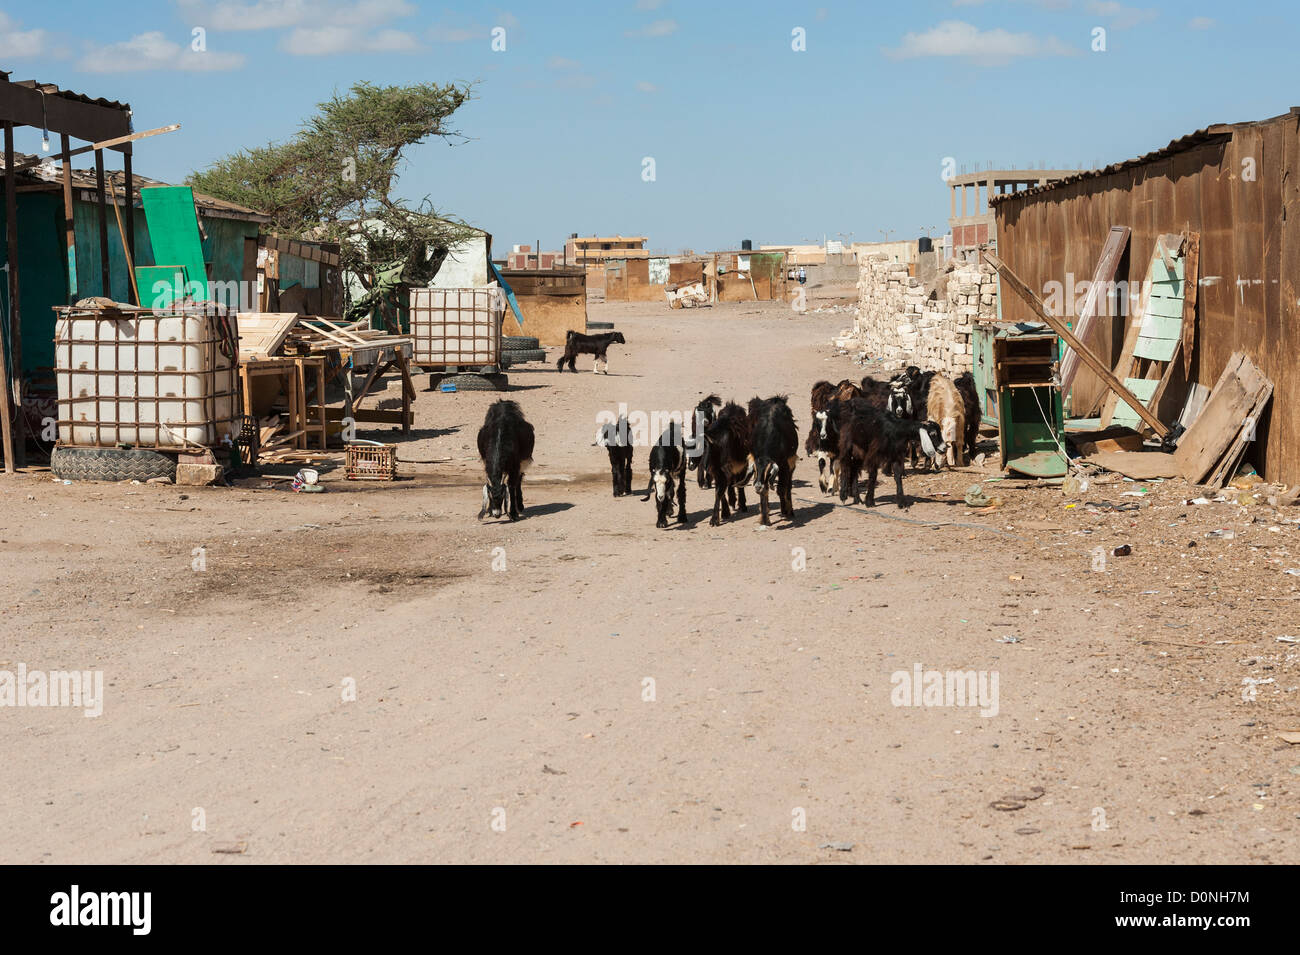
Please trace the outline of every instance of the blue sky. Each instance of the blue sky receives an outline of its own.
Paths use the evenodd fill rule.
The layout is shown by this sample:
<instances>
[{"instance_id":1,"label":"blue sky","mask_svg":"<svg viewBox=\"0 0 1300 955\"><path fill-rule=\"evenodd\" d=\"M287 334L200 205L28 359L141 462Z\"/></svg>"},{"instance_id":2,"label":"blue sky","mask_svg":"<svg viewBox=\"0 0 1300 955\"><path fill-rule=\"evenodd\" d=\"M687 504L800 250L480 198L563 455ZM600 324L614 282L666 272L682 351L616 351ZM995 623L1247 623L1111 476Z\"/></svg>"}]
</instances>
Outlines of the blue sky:
<instances>
[{"instance_id":1,"label":"blue sky","mask_svg":"<svg viewBox=\"0 0 1300 955\"><path fill-rule=\"evenodd\" d=\"M1294 4L1278 0L1226 4L1197 0L917 0L894 3L694 3L648 0L447 5L406 0L146 0L112 5L96 0L63 0L56 4L0 7L0 68L85 93L132 103L136 130L180 122L183 130L138 144L135 167L145 175L174 182L227 152L283 138L325 97L354 83L474 82L476 98L456 115L469 142L453 147L436 142L412 150L400 190L492 232L498 254L514 242L557 248L569 232L645 234L657 250L734 248L742 238L773 245L842 237L859 241L942 232L949 210L941 163L1070 166L1130 158L1208 124L1263 119L1300 104L1291 80L1300 32ZM24 130L17 147L36 152L40 135ZM191 51L194 28L205 30L206 51ZM505 50L493 51L493 27L504 28ZM643 179L646 157L654 159L654 181ZM1097 28L1104 30L1105 51L1093 51Z\"/></svg>"}]
</instances>

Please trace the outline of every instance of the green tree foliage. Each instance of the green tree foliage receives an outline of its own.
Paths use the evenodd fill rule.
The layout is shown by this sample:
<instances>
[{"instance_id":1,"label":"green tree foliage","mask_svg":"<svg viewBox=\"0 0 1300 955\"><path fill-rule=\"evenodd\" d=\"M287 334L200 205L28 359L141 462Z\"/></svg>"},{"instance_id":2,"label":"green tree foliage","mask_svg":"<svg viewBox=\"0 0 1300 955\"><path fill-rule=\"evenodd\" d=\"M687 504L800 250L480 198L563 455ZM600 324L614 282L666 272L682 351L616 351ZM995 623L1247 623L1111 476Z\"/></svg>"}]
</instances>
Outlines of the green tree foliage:
<instances>
[{"instance_id":1,"label":"green tree foliage","mask_svg":"<svg viewBox=\"0 0 1300 955\"><path fill-rule=\"evenodd\" d=\"M449 247L471 235L468 226L436 211L427 197L415 206L394 196L405 149L435 137L454 142L463 138L447 124L453 113L471 97L471 87L430 83L407 86L377 86L364 81L318 105L318 110L289 141L239 151L190 176L186 182L200 192L255 209L272 217L271 229L284 237L339 243L344 268L363 274L401 262L404 281L419 285L431 278Z\"/></svg>"}]
</instances>

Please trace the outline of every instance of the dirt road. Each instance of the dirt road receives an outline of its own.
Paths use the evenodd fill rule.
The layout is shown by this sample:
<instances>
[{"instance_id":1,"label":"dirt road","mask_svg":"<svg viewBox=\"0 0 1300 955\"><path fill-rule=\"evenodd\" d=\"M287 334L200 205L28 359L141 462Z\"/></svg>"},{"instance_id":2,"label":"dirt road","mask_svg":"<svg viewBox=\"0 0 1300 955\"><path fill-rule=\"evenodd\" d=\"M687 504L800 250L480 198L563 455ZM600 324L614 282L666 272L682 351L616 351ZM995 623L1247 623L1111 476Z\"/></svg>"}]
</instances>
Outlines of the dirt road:
<instances>
[{"instance_id":1,"label":"dirt road","mask_svg":"<svg viewBox=\"0 0 1300 955\"><path fill-rule=\"evenodd\" d=\"M988 513L964 507L962 493L994 467L906 478L917 504L901 513L887 485L874 512L836 507L819 493L808 461L795 473L798 523L759 530L755 508L717 529L706 526L710 498L690 484L691 529L655 530L652 504L611 496L604 451L591 446L600 409L688 409L708 391L737 399L788 391L803 432L809 384L865 372L827 343L848 320L756 305L670 314L658 304L594 306L591 318L615 321L629 343L611 351L611 375L556 375L553 365L512 371L513 394L538 429L536 465L525 481L525 521L476 523L481 483L473 439L491 395L420 393L417 434L401 457L453 462L405 467L412 480L355 487L328 473L326 494L298 495L259 479L235 489L59 484L45 472L0 482L1 669L103 671L103 715L90 719L71 707L1 708L3 862L316 862L1297 862L1300 753L1277 736L1300 727L1296 645L1275 638L1299 633L1297 525L1263 505L1186 505L1176 485L1151 486L1132 514L1065 500L1059 488L989 481L1004 505ZM985 705L895 706L917 668L984 679ZM1135 552L1093 571L1091 552L1127 541ZM1133 484L1097 483L1088 499L1119 504ZM635 487L644 487L646 450L637 450ZM1231 540L1203 536L1221 526L1238 529Z\"/></svg>"}]
</instances>

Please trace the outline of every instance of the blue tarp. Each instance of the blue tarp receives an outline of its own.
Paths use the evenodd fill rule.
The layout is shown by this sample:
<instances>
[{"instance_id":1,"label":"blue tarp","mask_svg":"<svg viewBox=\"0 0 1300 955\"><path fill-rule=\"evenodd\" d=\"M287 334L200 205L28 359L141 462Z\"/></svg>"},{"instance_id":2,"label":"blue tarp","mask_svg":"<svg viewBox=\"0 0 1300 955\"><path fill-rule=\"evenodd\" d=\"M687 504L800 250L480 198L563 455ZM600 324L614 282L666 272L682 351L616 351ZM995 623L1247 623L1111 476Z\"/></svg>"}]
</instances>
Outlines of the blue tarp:
<instances>
[{"instance_id":1,"label":"blue tarp","mask_svg":"<svg viewBox=\"0 0 1300 955\"><path fill-rule=\"evenodd\" d=\"M502 288L511 307L520 329L524 329L524 324L515 294L510 286L505 280L500 270L494 262L489 261L489 264L496 279Z\"/></svg>"}]
</instances>

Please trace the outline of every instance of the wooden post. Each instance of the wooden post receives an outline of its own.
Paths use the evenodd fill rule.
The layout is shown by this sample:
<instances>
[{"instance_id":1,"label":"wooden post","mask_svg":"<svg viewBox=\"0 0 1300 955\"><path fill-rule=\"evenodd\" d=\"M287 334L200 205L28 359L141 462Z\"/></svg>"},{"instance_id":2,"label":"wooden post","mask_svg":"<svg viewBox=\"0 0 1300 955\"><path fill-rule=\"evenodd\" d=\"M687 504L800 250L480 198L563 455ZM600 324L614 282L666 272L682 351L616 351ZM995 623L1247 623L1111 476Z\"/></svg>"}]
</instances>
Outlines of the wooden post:
<instances>
[{"instance_id":1,"label":"wooden post","mask_svg":"<svg viewBox=\"0 0 1300 955\"><path fill-rule=\"evenodd\" d=\"M1159 437L1164 438L1169 432L1169 428L1161 422L1114 376L1109 368L1079 340L1061 320L1051 314L1027 285L995 254L986 250L982 254L985 260L998 271L1004 282L1026 302L1038 317L1056 332L1103 381L1117 395L1128 404L1152 429Z\"/></svg>"},{"instance_id":2,"label":"wooden post","mask_svg":"<svg viewBox=\"0 0 1300 955\"><path fill-rule=\"evenodd\" d=\"M98 222L101 263L101 294L107 298L112 298L111 275L109 255L108 228L103 150L95 150L95 157Z\"/></svg>"},{"instance_id":3,"label":"wooden post","mask_svg":"<svg viewBox=\"0 0 1300 955\"><path fill-rule=\"evenodd\" d=\"M134 211L134 183L132 165L131 147L128 145L124 151L123 156L125 217L126 221L126 236L128 247L128 263L134 263L136 256L135 244ZM132 304L140 305L138 290L134 289L134 283L132 284L135 300ZM131 269L133 277L133 265L127 265Z\"/></svg>"},{"instance_id":4,"label":"wooden post","mask_svg":"<svg viewBox=\"0 0 1300 955\"><path fill-rule=\"evenodd\" d=\"M67 305L73 305L78 297L78 284L75 239L75 227L73 201L72 173L69 135L61 133L61 146L63 174L64 227L65 237L65 262L67 278Z\"/></svg>"},{"instance_id":5,"label":"wooden post","mask_svg":"<svg viewBox=\"0 0 1300 955\"><path fill-rule=\"evenodd\" d=\"M12 329L20 320L20 310L18 304L17 226L16 175L14 168L13 123L4 121L4 138L6 234L6 262L8 269L8 292L11 322L11 328L6 336L13 342ZM2 437L5 473L14 474L16 469L15 446L12 430L12 402L15 398L8 361L0 351L0 437ZM14 349L14 377L21 381L20 353ZM17 389L17 407L21 409L21 389Z\"/></svg>"}]
</instances>

